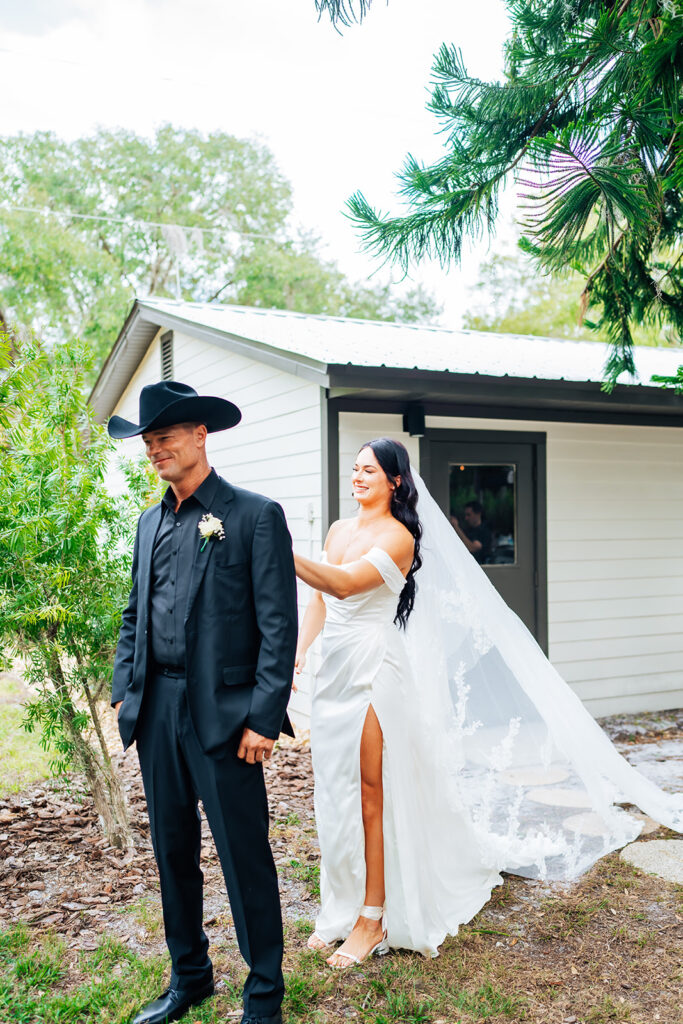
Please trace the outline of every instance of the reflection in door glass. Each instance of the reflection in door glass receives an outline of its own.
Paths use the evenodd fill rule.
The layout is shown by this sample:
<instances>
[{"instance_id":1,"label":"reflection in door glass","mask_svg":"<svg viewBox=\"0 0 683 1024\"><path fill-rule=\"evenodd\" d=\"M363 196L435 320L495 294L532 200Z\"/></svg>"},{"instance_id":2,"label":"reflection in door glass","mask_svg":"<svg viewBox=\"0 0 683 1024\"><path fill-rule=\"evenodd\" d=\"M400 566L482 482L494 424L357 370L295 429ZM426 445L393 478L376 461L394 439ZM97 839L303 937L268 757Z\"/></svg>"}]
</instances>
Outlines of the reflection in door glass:
<instances>
[{"instance_id":1,"label":"reflection in door glass","mask_svg":"<svg viewBox=\"0 0 683 1024\"><path fill-rule=\"evenodd\" d=\"M515 535L515 465L456 464L450 463L449 487L451 522L478 562L487 565L511 565L516 563Z\"/></svg>"}]
</instances>

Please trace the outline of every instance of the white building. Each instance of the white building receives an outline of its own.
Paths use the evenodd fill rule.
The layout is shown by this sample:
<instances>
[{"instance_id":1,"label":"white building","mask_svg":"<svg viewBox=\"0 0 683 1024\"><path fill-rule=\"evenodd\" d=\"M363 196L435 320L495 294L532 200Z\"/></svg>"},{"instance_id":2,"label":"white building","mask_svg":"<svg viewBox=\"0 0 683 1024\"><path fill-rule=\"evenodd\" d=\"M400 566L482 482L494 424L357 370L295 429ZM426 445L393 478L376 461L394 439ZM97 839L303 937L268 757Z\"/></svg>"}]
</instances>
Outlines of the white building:
<instances>
[{"instance_id":1,"label":"white building","mask_svg":"<svg viewBox=\"0 0 683 1024\"><path fill-rule=\"evenodd\" d=\"M610 396L600 389L607 347L599 343L565 341L323 317L260 309L147 300L136 302L91 394L91 403L102 422L114 412L136 421L141 387L166 377L193 385L199 393L228 397L242 408L243 420L236 429L210 436L209 453L216 470L235 483L271 496L283 504L297 550L317 558L329 521L353 512L348 476L361 443L382 434L402 440L443 510L462 514L462 503L474 498L483 502L490 527L486 572L533 632L555 665L595 716L683 706L683 398L650 383L651 374L672 374L683 360L683 350L637 349L638 382L619 385ZM292 705L299 722L305 725L311 679L304 679ZM136 438L126 448L142 449Z\"/></svg>"}]
</instances>

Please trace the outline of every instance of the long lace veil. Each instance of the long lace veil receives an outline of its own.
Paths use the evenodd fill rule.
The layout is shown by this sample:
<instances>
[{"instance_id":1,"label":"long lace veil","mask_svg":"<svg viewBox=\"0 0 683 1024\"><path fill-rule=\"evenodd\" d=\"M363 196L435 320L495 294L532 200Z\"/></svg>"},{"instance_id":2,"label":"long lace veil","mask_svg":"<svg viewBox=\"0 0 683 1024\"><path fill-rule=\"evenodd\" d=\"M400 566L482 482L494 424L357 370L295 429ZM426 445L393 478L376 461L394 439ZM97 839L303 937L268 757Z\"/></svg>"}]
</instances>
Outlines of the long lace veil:
<instances>
[{"instance_id":1,"label":"long lace veil","mask_svg":"<svg viewBox=\"0 0 683 1024\"><path fill-rule=\"evenodd\" d=\"M633 804L666 826L683 831L683 794L667 794L628 764L547 659L529 631L498 594L488 577L464 546L417 473L413 471L419 494L417 508L423 528L423 564L416 576L417 595L404 637L418 691L423 725L436 758L445 799L469 819L484 859L493 867L533 877L564 879L578 875L604 854L636 838L643 823L618 804Z\"/></svg>"}]
</instances>

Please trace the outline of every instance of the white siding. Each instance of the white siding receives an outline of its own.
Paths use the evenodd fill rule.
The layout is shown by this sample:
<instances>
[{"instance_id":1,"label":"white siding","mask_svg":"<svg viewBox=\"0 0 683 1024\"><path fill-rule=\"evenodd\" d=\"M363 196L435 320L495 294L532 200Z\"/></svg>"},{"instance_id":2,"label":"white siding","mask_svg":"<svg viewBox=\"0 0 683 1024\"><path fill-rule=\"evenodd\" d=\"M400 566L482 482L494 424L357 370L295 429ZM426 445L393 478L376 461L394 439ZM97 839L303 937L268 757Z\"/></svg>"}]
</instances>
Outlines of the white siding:
<instances>
[{"instance_id":1,"label":"white siding","mask_svg":"<svg viewBox=\"0 0 683 1024\"><path fill-rule=\"evenodd\" d=\"M547 491L549 652L554 664L595 716L683 706L683 432L671 428L427 417L427 428L543 432L547 434L548 487ZM362 441L385 433L404 441L418 465L417 441L402 434L401 417L347 413L340 415L340 463L342 515L352 515L353 503L348 496L348 470Z\"/></svg>"},{"instance_id":2,"label":"white siding","mask_svg":"<svg viewBox=\"0 0 683 1024\"><path fill-rule=\"evenodd\" d=\"M308 556L318 557L321 547L322 509L321 393L318 386L300 378L176 331L174 338L174 378L191 385L201 394L212 394L232 400L242 409L242 422L231 430L210 435L207 444L208 458L219 474L237 485L272 497L283 505L296 550ZM159 336L150 347L115 410L117 414L138 422L138 397L142 387L160 380ZM298 680L300 690L292 699L292 710L298 725L307 727L310 686L309 675ZM143 450L140 438L121 443L125 454L135 455ZM302 587L300 593L300 615L304 611L308 588Z\"/></svg>"}]
</instances>

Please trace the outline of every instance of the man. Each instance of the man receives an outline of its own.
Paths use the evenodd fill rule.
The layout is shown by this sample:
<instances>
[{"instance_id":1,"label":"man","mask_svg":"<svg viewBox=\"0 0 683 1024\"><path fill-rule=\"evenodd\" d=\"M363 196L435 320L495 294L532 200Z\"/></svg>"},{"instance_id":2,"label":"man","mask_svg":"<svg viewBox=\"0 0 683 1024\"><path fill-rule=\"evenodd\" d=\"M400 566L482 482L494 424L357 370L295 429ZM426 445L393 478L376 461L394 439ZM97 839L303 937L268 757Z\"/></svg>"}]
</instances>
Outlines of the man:
<instances>
[{"instance_id":1,"label":"man","mask_svg":"<svg viewBox=\"0 0 683 1024\"><path fill-rule=\"evenodd\" d=\"M160 503L141 514L134 548L131 595L122 622L113 675L112 699L125 749L135 740L148 805L152 842L159 871L165 932L172 963L170 986L134 1018L134 1024L160 1024L179 1019L189 1008L213 994L213 973L202 923L203 877L199 866L201 833L198 800L202 801L224 873L239 947L250 969L244 988L244 1024L280 1024L282 995L282 925L276 872L268 840L268 811L262 768L281 729L293 735L286 711L293 674L297 632L296 589L291 542L281 507L265 497L231 486L211 469L205 452L206 433L236 426L242 415L235 405L221 398L201 397L188 385L164 380L141 390L139 425L114 416L107 427L115 439L140 435L156 473L170 485Z\"/></svg>"},{"instance_id":2,"label":"man","mask_svg":"<svg viewBox=\"0 0 683 1024\"><path fill-rule=\"evenodd\" d=\"M474 500L465 504L464 513L464 527L460 526L458 519L454 516L451 517L451 522L456 532L467 548L480 565L487 563L490 555L492 539L491 532L488 527L483 521L483 507L479 501Z\"/></svg>"}]
</instances>

